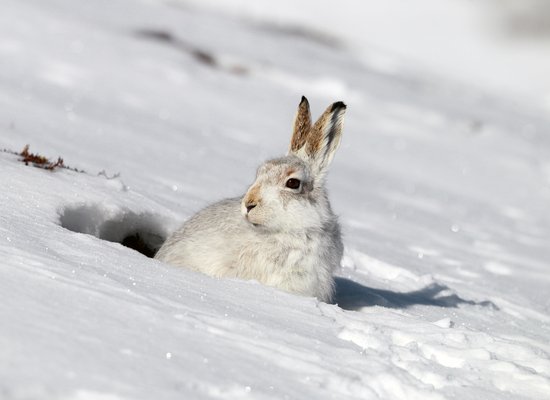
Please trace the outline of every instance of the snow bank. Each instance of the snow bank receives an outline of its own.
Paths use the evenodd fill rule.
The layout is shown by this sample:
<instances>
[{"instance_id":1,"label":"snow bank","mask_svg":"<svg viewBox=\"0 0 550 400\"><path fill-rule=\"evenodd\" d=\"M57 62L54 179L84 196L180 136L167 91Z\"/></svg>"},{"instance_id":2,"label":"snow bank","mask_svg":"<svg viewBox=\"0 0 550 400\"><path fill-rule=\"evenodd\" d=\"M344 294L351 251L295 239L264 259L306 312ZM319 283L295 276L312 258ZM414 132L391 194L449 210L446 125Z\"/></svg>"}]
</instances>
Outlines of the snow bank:
<instances>
[{"instance_id":1,"label":"snow bank","mask_svg":"<svg viewBox=\"0 0 550 400\"><path fill-rule=\"evenodd\" d=\"M0 397L10 399L288 398L345 399L546 398L550 390L550 316L548 260L550 177L547 116L505 97L494 98L467 87L453 85L419 66L414 74L398 69L389 74L371 66L345 45L346 39L292 29L292 24L276 28L220 12L199 10L173 2L108 0L77 4L68 0L26 1L6 0L0 20L0 88L0 147L17 150L30 143L31 149L88 172L43 170L23 165L14 154L0 153L0 391ZM120 244L141 241L150 251L192 213L209 202L243 193L261 160L285 152L294 110L302 94L309 95L315 114L334 100L345 100L349 107L343 141L328 178L331 197L344 227L346 252L338 277L337 304L326 304L241 280L218 280L158 262Z\"/></svg>"}]
</instances>

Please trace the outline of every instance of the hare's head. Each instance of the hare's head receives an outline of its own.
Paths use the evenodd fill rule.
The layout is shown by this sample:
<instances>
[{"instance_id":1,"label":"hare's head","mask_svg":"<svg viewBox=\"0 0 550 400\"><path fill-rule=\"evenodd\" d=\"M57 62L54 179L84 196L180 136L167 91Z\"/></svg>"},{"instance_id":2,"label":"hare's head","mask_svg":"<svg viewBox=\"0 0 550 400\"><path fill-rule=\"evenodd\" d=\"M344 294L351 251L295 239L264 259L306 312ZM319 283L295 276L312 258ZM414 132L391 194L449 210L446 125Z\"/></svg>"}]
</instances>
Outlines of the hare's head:
<instances>
[{"instance_id":1,"label":"hare's head","mask_svg":"<svg viewBox=\"0 0 550 400\"><path fill-rule=\"evenodd\" d=\"M346 105L341 102L337 102L328 107L313 126L307 98L302 97L294 122L294 127L288 154L284 157L270 160L259 167L255 181L249 188L242 201L242 213L249 222L256 226L275 231L300 231L321 228L327 219L332 215L324 187L324 178L328 167L340 142Z\"/></svg>"}]
</instances>

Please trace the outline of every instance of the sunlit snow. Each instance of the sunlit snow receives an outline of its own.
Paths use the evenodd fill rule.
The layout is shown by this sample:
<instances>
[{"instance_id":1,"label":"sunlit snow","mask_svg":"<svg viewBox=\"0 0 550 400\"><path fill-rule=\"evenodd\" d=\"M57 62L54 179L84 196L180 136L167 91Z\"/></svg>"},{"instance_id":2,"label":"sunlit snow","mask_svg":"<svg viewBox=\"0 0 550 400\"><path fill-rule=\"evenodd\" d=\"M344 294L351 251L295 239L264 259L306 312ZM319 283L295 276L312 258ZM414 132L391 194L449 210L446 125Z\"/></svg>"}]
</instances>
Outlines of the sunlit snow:
<instances>
[{"instance_id":1,"label":"sunlit snow","mask_svg":"<svg viewBox=\"0 0 550 400\"><path fill-rule=\"evenodd\" d=\"M547 399L550 392L550 214L550 118L540 103L541 92L512 97L513 83L498 91L501 73L488 85L476 85L470 68L457 80L458 68L433 74L429 62L410 65L393 47L397 39L377 40L371 49L357 24L324 30L311 19L329 20L328 6L306 15L307 1L289 18L291 8L255 11L189 2L150 0L100 0L91 2L64 0L3 0L0 15L0 148L19 152L24 146L85 172L58 169L53 172L25 165L12 152L0 152L0 399L120 400L125 399ZM348 106L343 140L327 178L331 201L344 229L345 256L338 270L336 305L290 294L249 281L216 279L158 262L120 244L141 240L153 250L189 216L212 201L243 194L263 159L282 155L287 149L293 115L302 95L308 96L315 116L331 103L342 99ZM528 71L517 66L520 82L529 81Z\"/></svg>"}]
</instances>

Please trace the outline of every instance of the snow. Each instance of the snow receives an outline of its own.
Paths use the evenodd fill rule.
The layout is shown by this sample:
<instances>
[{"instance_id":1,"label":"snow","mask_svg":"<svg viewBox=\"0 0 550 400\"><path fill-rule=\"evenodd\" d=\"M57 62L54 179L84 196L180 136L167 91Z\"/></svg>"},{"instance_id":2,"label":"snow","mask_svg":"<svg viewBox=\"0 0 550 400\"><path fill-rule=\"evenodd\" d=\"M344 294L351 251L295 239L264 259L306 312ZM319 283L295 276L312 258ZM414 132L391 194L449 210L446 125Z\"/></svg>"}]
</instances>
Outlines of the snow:
<instances>
[{"instance_id":1,"label":"snow","mask_svg":"<svg viewBox=\"0 0 550 400\"><path fill-rule=\"evenodd\" d=\"M217 10L221 9L234 15L244 15L260 23L266 23L288 30L303 31L338 42L344 42L366 66L382 73L399 75L405 71L423 71L439 77L444 76L457 82L476 85L481 89L521 101L529 101L550 111L550 80L548 72L550 66L550 8L545 0L485 0L475 1L453 0L416 0L412 6L408 0L363 0L360 7L354 0L339 0L337 7L333 2L312 0L280 0L276 7L270 7L270 0L227 0L223 2L212 0L185 0L197 6Z\"/></svg>"},{"instance_id":2,"label":"snow","mask_svg":"<svg viewBox=\"0 0 550 400\"><path fill-rule=\"evenodd\" d=\"M244 8L176 2L116 0L75 3L69 0L4 0L0 22L0 148L38 152L87 172L60 170L52 172L24 165L16 155L4 152L0 156L0 398L86 400L173 398L336 399L546 399L550 393L549 204L550 196L550 121L536 92L525 102L483 84L492 67L480 72L478 86L472 70L433 73L433 60L421 56L406 64L395 54L399 39L382 34L375 48L362 40L371 27L314 25L331 18L332 9L324 6L313 12L308 1L299 2L292 16L290 6ZM244 193L261 161L286 152L292 118L301 95L308 95L315 115L336 99L349 104L343 140L328 177L331 200L343 224L346 252L337 278L337 304L327 304L246 281L215 279L155 261L119 243L135 231L154 247L190 215L210 202ZM532 80L531 70L518 64L511 86Z\"/></svg>"}]
</instances>

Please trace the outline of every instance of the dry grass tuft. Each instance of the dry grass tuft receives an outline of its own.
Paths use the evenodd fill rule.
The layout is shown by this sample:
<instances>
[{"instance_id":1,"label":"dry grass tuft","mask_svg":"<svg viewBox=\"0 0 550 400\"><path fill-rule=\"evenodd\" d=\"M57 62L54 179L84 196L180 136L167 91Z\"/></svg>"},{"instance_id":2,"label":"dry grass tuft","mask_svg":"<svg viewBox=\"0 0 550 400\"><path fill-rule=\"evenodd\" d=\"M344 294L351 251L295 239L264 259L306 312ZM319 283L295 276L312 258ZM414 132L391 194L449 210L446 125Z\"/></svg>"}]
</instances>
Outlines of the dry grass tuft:
<instances>
[{"instance_id":1,"label":"dry grass tuft","mask_svg":"<svg viewBox=\"0 0 550 400\"><path fill-rule=\"evenodd\" d=\"M12 154L23 158L18 159L26 165L31 165L37 168L53 171L60 169L65 169L81 173L85 173L85 171L70 167L64 164L63 158L58 157L56 161L52 161L46 157L39 154L31 153L29 150L29 146L27 143L21 152L17 152L7 149L1 149L0 151L6 153Z\"/></svg>"},{"instance_id":2,"label":"dry grass tuft","mask_svg":"<svg viewBox=\"0 0 550 400\"><path fill-rule=\"evenodd\" d=\"M27 165L31 164L35 167L53 171L57 168L67 168L64 164L63 160L60 156L55 162L51 161L47 158L41 155L32 153L29 152L29 145L27 144L24 148L19 155L23 157L20 161L24 162L26 166Z\"/></svg>"}]
</instances>

